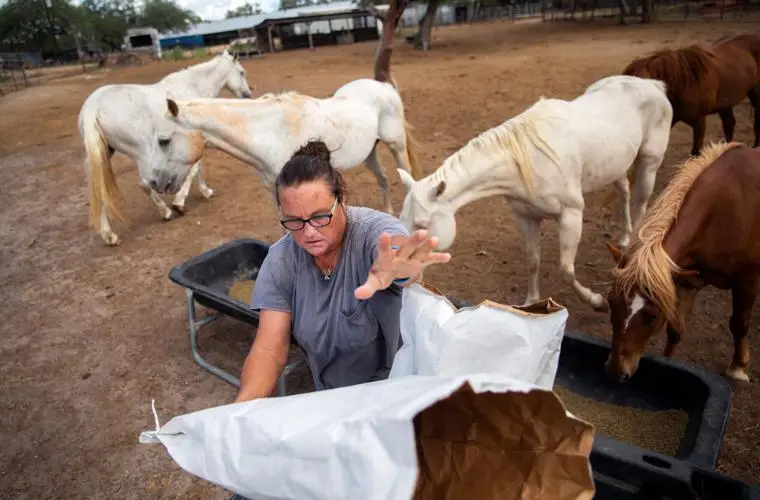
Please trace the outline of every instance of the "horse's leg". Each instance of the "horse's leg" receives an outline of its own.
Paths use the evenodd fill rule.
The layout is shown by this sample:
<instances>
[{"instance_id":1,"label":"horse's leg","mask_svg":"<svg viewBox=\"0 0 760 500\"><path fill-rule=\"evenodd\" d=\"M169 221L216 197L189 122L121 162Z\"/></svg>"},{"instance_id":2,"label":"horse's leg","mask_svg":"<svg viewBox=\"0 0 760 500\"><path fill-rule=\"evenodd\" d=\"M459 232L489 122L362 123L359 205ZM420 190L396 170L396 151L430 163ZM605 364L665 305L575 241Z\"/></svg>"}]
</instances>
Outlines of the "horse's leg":
<instances>
[{"instance_id":1,"label":"horse's leg","mask_svg":"<svg viewBox=\"0 0 760 500\"><path fill-rule=\"evenodd\" d=\"M703 146L706 128L706 116L702 116L694 120L689 120L687 123L693 128L693 143L691 153L692 156L699 156Z\"/></svg>"},{"instance_id":2,"label":"horse's leg","mask_svg":"<svg viewBox=\"0 0 760 500\"><path fill-rule=\"evenodd\" d=\"M198 161L202 164L199 167L197 176L198 182L198 187L201 194L205 199L209 199L215 194L215 190L209 186L207 184L203 175L203 166L204 158Z\"/></svg>"},{"instance_id":3,"label":"horse's leg","mask_svg":"<svg viewBox=\"0 0 760 500\"><path fill-rule=\"evenodd\" d=\"M679 324L674 325L668 322L667 329L667 343L664 352L665 357L672 357L676 347L680 342L683 332L685 331L687 318L691 315L696 296L699 292L700 288L678 288L678 301L676 315Z\"/></svg>"},{"instance_id":4,"label":"horse's leg","mask_svg":"<svg viewBox=\"0 0 760 500\"><path fill-rule=\"evenodd\" d=\"M729 108L725 108L718 111L718 114L722 122L723 129L725 140L730 143L733 139L736 122L734 115L733 110L730 106Z\"/></svg>"},{"instance_id":5,"label":"horse's leg","mask_svg":"<svg viewBox=\"0 0 760 500\"><path fill-rule=\"evenodd\" d=\"M615 182L614 185L619 194L620 202L620 221L622 232L622 234L619 240L619 245L621 249L627 248L629 244L631 234L633 230L632 226L630 208L630 188L627 176Z\"/></svg>"},{"instance_id":6,"label":"horse's leg","mask_svg":"<svg viewBox=\"0 0 760 500\"><path fill-rule=\"evenodd\" d=\"M632 227L636 227L646 211L648 202L654 190L657 172L662 164L663 158L662 154L650 153L642 150L636 160L637 177L634 196L633 197L631 209L631 217Z\"/></svg>"},{"instance_id":7,"label":"horse's leg","mask_svg":"<svg viewBox=\"0 0 760 500\"><path fill-rule=\"evenodd\" d=\"M189 171L180 189L177 193L172 203L172 208L181 214L185 214L185 202L190 190L192 182L199 172L202 160L200 160L194 164Z\"/></svg>"},{"instance_id":8,"label":"horse's leg","mask_svg":"<svg viewBox=\"0 0 760 500\"><path fill-rule=\"evenodd\" d=\"M565 282L572 285L575 292L595 310L602 312L607 310L607 303L602 295L594 292L579 283L576 278L574 264L582 233L583 219L583 207L564 207L560 216L558 225L559 239L560 264Z\"/></svg>"},{"instance_id":9,"label":"horse's leg","mask_svg":"<svg viewBox=\"0 0 760 500\"><path fill-rule=\"evenodd\" d=\"M160 197L159 194L152 190L147 183L141 182L141 185L144 191L148 194L150 198L159 210L164 220L170 220L173 216L173 212Z\"/></svg>"},{"instance_id":10,"label":"horse's leg","mask_svg":"<svg viewBox=\"0 0 760 500\"><path fill-rule=\"evenodd\" d=\"M522 233L525 240L524 245L525 256L528 269L528 284L526 297L523 305L528 305L536 302L540 299L539 286L539 273L541 250L541 219L533 218L513 211L518 226Z\"/></svg>"},{"instance_id":11,"label":"horse's leg","mask_svg":"<svg viewBox=\"0 0 760 500\"><path fill-rule=\"evenodd\" d=\"M400 149L394 145L388 145L389 148L394 158L397 167L404 170L411 175L413 174L411 166L407 160L408 154L406 148Z\"/></svg>"},{"instance_id":12,"label":"horse's leg","mask_svg":"<svg viewBox=\"0 0 760 500\"><path fill-rule=\"evenodd\" d=\"M393 208L390 201L388 180L387 175L381 164L379 162L377 155L377 142L365 161L365 164L370 171L375 175L379 186L382 192L383 200L383 204L387 213L393 216Z\"/></svg>"},{"instance_id":13,"label":"horse's leg","mask_svg":"<svg viewBox=\"0 0 760 500\"><path fill-rule=\"evenodd\" d=\"M104 202L101 207L100 224L100 234L105 243L110 246L114 246L118 244L118 236L113 231L109 221L107 213L106 205Z\"/></svg>"},{"instance_id":14,"label":"horse's leg","mask_svg":"<svg viewBox=\"0 0 760 500\"><path fill-rule=\"evenodd\" d=\"M750 90L748 95L749 99L754 111L754 128L755 141L753 147L757 147L760 146L760 84L754 88Z\"/></svg>"},{"instance_id":15,"label":"horse's leg","mask_svg":"<svg viewBox=\"0 0 760 500\"><path fill-rule=\"evenodd\" d=\"M750 359L749 347L747 338L752 311L760 284L754 281L751 283L738 285L732 288L732 315L729 322L729 327L734 339L734 354L732 362L725 372L727 376L736 380L749 382L747 371Z\"/></svg>"}]
</instances>

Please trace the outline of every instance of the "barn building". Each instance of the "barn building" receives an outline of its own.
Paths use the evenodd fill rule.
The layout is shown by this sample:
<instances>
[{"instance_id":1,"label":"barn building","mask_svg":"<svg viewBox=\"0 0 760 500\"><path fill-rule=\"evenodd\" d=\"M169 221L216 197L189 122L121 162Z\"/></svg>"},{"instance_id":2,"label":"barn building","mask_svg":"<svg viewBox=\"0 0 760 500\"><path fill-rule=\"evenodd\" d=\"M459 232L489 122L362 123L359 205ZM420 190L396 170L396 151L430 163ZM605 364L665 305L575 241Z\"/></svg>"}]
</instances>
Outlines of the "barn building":
<instances>
[{"instance_id":1,"label":"barn building","mask_svg":"<svg viewBox=\"0 0 760 500\"><path fill-rule=\"evenodd\" d=\"M184 49L191 49L219 45L226 45L236 39L255 37L259 49L264 52L337 44L344 44L379 39L376 19L371 13L349 1L320 5L316 5L196 24L184 33L166 33L159 36L161 49L165 51L178 46Z\"/></svg>"}]
</instances>

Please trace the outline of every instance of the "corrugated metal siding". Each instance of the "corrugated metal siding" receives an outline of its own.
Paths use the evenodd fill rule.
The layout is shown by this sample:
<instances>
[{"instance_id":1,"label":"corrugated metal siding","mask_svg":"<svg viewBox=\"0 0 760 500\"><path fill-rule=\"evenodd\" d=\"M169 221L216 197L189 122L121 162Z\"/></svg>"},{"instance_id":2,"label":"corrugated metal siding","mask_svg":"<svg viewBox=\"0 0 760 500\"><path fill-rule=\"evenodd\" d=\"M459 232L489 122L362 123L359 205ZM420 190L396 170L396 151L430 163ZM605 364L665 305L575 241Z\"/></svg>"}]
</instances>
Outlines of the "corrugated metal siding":
<instances>
[{"instance_id":1,"label":"corrugated metal siding","mask_svg":"<svg viewBox=\"0 0 760 500\"><path fill-rule=\"evenodd\" d=\"M267 20L287 18L305 14L326 13L338 12L360 8L356 4L351 1L345 1L343 2L336 2L329 4L308 6L285 10L278 11L250 16L245 16L199 24L192 27L185 32L179 33L175 32L162 34L158 37L162 42L162 48L164 39L178 39L193 36L204 35L249 29L253 28L258 25Z\"/></svg>"}]
</instances>

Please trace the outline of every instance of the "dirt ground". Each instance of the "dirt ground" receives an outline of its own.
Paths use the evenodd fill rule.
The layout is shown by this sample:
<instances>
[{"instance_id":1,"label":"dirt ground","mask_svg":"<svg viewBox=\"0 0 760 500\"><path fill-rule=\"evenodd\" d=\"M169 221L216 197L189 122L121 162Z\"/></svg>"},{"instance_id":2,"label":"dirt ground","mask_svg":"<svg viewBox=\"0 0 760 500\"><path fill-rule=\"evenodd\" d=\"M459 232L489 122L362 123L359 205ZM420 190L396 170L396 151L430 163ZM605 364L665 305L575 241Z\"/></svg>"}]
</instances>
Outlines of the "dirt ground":
<instances>
[{"instance_id":1,"label":"dirt ground","mask_svg":"<svg viewBox=\"0 0 760 500\"><path fill-rule=\"evenodd\" d=\"M76 76L8 95L0 100L0 187L0 299L5 314L0 342L0 431L2 438L0 490L5 498L227 498L229 493L181 471L161 445L139 445L139 433L154 427L149 403L154 397L162 424L172 417L232 401L235 388L198 367L189 356L184 291L169 281L167 272L176 264L234 238L253 237L272 242L281 235L273 206L254 170L216 150L208 153L207 180L218 193L210 201L202 200L194 185L185 216L165 223L138 185L135 167L121 156L114 163L133 224L115 228L123 243L110 249L88 227L83 149L76 128L78 110L86 96L99 85L116 82L151 83L187 62L162 63ZM758 29L755 22L676 22L620 27L609 21L590 23L492 23L436 29L433 50L423 54L400 42L391 65L422 148L419 155L427 173L476 134L524 110L541 95L571 99L598 78L619 72L630 59L654 49ZM459 233L451 264L429 270L428 279L446 293L474 302L487 298L506 303L522 303L527 281L521 239L504 200L492 198L472 203L458 214ZM244 63L255 93L292 89L324 97L349 80L370 75L374 42L271 55ZM733 410L719 462L719 469L744 480L760 482L760 463L756 459L760 441L760 370L755 362L750 373L752 383L734 388ZM732 344L727 328L731 300L727 293L708 290L701 295L690 328L675 358L721 373L730 360ZM610 190L587 197L587 212L577 264L580 281L605 292L612 260L602 242L611 234L617 236L615 207L601 208L601 200ZM554 223L544 227L541 291L570 308L569 327L610 338L609 319L580 302L557 274L557 241ZM207 328L201 339L204 354L238 373L254 331L232 320L222 320ZM363 167L347 172L351 203L380 208L380 194L373 176ZM664 170L657 184L658 193L675 165L687 158L692 132L683 124L674 127ZM748 103L737 106L737 140L752 142ZM400 209L403 189L394 170L390 170L394 208ZM708 138L721 139L718 117L710 117ZM755 316L750 342L754 354L760 347ZM661 350L665 340L659 336L651 348ZM391 156L383 149L382 160L390 168Z\"/></svg>"}]
</instances>

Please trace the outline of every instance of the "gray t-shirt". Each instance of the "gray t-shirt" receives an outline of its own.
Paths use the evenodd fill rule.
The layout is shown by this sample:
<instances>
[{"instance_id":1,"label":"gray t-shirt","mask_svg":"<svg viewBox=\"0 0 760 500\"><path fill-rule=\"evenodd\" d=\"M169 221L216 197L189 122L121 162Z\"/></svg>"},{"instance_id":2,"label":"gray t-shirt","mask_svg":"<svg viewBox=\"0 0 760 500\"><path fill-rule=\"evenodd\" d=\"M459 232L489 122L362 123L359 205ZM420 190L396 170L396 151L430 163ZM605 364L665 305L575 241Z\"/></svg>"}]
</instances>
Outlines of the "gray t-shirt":
<instances>
[{"instance_id":1,"label":"gray t-shirt","mask_svg":"<svg viewBox=\"0 0 760 500\"><path fill-rule=\"evenodd\" d=\"M271 246L257 277L251 304L252 309L271 310L291 313L291 334L307 358L317 390L347 386L387 378L396 352L400 345L400 313L402 302L402 288L395 285L377 292L368 300L355 299L354 290L365 282L377 254L378 237L384 233L409 235L398 219L386 213L365 207L347 206L347 227L339 260L330 280L325 280L310 255L297 244L289 233Z\"/></svg>"}]
</instances>

